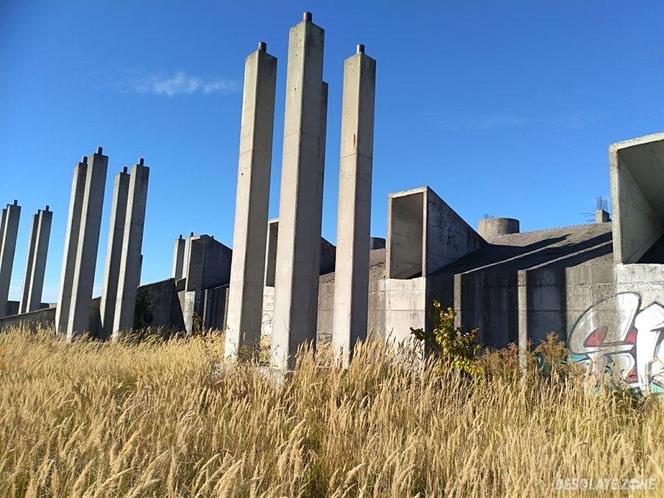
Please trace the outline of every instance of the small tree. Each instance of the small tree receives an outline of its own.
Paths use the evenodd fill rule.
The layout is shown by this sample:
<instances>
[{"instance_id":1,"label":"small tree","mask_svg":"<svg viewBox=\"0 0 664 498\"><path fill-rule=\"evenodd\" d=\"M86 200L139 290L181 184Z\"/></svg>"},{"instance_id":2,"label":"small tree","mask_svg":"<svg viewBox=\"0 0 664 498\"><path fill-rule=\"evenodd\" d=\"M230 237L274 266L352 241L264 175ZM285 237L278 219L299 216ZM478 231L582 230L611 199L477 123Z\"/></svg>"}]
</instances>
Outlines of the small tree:
<instances>
[{"instance_id":1,"label":"small tree","mask_svg":"<svg viewBox=\"0 0 664 498\"><path fill-rule=\"evenodd\" d=\"M431 330L411 328L411 333L419 340L423 341L426 349L436 355L444 362L456 369L471 375L478 373L478 367L475 361L481 347L477 340L477 329L472 329L464 332L461 328L454 326L456 314L453 308L443 309L439 301L433 300L433 326Z\"/></svg>"}]
</instances>

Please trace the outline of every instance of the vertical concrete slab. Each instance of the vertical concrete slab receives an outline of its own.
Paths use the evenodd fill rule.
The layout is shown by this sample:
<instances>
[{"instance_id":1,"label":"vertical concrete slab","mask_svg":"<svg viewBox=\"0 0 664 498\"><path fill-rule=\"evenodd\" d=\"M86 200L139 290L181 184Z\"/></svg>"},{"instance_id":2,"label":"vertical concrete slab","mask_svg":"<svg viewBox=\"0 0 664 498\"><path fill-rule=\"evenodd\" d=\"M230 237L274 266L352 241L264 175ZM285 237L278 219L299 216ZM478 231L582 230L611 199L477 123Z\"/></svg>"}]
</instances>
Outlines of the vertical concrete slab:
<instances>
[{"instance_id":1,"label":"vertical concrete slab","mask_svg":"<svg viewBox=\"0 0 664 498\"><path fill-rule=\"evenodd\" d=\"M113 335L115 336L123 331L133 330L137 290L140 282L141 264L141 255L148 187L149 177L149 169L141 158L138 164L134 165L130 175L123 239L115 313L113 324Z\"/></svg>"},{"instance_id":2,"label":"vertical concrete slab","mask_svg":"<svg viewBox=\"0 0 664 498\"><path fill-rule=\"evenodd\" d=\"M103 337L107 338L111 336L113 329L120 271L120 264L123 244L130 176L125 166L115 177L108 237L103 285L100 306L100 313L102 332Z\"/></svg>"},{"instance_id":3,"label":"vertical concrete slab","mask_svg":"<svg viewBox=\"0 0 664 498\"><path fill-rule=\"evenodd\" d=\"M74 169L68 214L68 218L63 255L59 295L55 323L57 333L66 334L68 326L72 292L72 288L80 230L82 208L88 165L88 158L84 156Z\"/></svg>"},{"instance_id":4,"label":"vertical concrete slab","mask_svg":"<svg viewBox=\"0 0 664 498\"><path fill-rule=\"evenodd\" d=\"M186 240L180 234L174 245L172 268L172 276L176 281L181 279L183 275L183 270L185 255Z\"/></svg>"},{"instance_id":5,"label":"vertical concrete slab","mask_svg":"<svg viewBox=\"0 0 664 498\"><path fill-rule=\"evenodd\" d=\"M28 271L25 279L23 298L21 305L23 313L39 310L41 307L41 300L43 289L44 279L53 214L48 205L43 210L39 210L35 217L33 225L33 233L31 237L31 245L29 253Z\"/></svg>"},{"instance_id":6,"label":"vertical concrete slab","mask_svg":"<svg viewBox=\"0 0 664 498\"><path fill-rule=\"evenodd\" d=\"M87 169L81 212L80 227L72 287L71 299L67 332L67 339L72 340L89 330L90 321L90 310L98 248L100 230L108 160L108 156L104 155L100 146L92 157Z\"/></svg>"},{"instance_id":7,"label":"vertical concrete slab","mask_svg":"<svg viewBox=\"0 0 664 498\"><path fill-rule=\"evenodd\" d=\"M358 45L356 54L345 61L343 90L337 236L337 251L340 256L335 266L332 344L344 367L348 366L356 341L366 339L367 333L371 199L376 61L365 54L363 45Z\"/></svg>"},{"instance_id":8,"label":"vertical concrete slab","mask_svg":"<svg viewBox=\"0 0 664 498\"><path fill-rule=\"evenodd\" d=\"M225 351L226 359L236 359L240 348L246 345L256 344L260 339L262 305L265 262L269 193L271 168L277 59L266 52L266 44L261 42L257 50L248 56L245 63L244 85L234 231L233 253L228 301L228 310Z\"/></svg>"},{"instance_id":9,"label":"vertical concrete slab","mask_svg":"<svg viewBox=\"0 0 664 498\"><path fill-rule=\"evenodd\" d=\"M4 316L8 314L7 307L10 283L15 251L21 208L15 199L12 205L8 203L4 217L3 231L0 237L0 316Z\"/></svg>"},{"instance_id":10,"label":"vertical concrete slab","mask_svg":"<svg viewBox=\"0 0 664 498\"><path fill-rule=\"evenodd\" d=\"M311 14L305 13L304 20L290 30L287 76L278 242L275 281L275 304L271 346L273 366L284 369L294 366L294 356L299 346L308 343L315 343L318 290L318 271L320 255L320 232L322 217L322 195L327 105L327 84L322 81L324 38L324 30L312 23Z\"/></svg>"}]
</instances>

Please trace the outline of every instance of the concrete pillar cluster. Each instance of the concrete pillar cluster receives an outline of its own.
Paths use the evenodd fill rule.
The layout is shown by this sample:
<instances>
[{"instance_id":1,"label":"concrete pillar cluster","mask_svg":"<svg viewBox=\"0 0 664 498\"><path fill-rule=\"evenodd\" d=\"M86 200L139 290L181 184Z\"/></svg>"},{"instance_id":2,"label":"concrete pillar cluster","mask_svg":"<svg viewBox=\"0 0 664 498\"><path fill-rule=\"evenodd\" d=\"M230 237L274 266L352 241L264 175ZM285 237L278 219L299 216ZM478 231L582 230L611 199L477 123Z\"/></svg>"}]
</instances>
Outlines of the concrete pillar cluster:
<instances>
[{"instance_id":1,"label":"concrete pillar cluster","mask_svg":"<svg viewBox=\"0 0 664 498\"><path fill-rule=\"evenodd\" d=\"M62 267L60 291L56 315L56 330L71 340L86 332L91 332L91 306L108 164L108 159L100 146L90 159L85 157L75 166L72 185ZM115 177L106 257L104 281L100 305L101 335L105 337L122 330L133 328L136 293L139 282L142 262L141 250L149 174L149 170L142 159L128 172L126 167Z\"/></svg>"},{"instance_id":2,"label":"concrete pillar cluster","mask_svg":"<svg viewBox=\"0 0 664 498\"><path fill-rule=\"evenodd\" d=\"M24 313L35 311L41 308L41 302L49 243L52 221L52 212L47 204L44 210L39 210L33 217L33 222L28 253L22 298L20 304L19 312Z\"/></svg>"},{"instance_id":3,"label":"concrete pillar cluster","mask_svg":"<svg viewBox=\"0 0 664 498\"><path fill-rule=\"evenodd\" d=\"M71 279L70 287L62 295L57 308L68 308L66 326L60 331L65 332L69 341L89 330L90 318L90 307L92 296L103 206L104 194L108 161L108 156L104 155L101 146L92 156L91 162L85 165L85 177L82 186L77 185L73 192L71 205L76 203L74 197L81 196L80 206L77 214L70 213L70 219L77 223L71 226L71 231L76 233L77 244L71 266L71 277L67 276L65 280ZM66 260L63 266L70 266Z\"/></svg>"},{"instance_id":4,"label":"concrete pillar cluster","mask_svg":"<svg viewBox=\"0 0 664 498\"><path fill-rule=\"evenodd\" d=\"M8 298L17 237L21 210L21 207L15 199L12 204L7 204L2 211L2 217L0 221L0 317L9 314L8 307Z\"/></svg>"},{"instance_id":5,"label":"concrete pillar cluster","mask_svg":"<svg viewBox=\"0 0 664 498\"><path fill-rule=\"evenodd\" d=\"M271 345L271 365L280 369L293 368L295 355L300 345L315 345L316 334L321 248L322 201L327 119L327 84L323 80L324 30L313 23L311 14L306 12L302 21L290 30L289 39L278 233L274 269L275 290ZM266 241L275 246L266 231L276 75L276 59L265 52L265 45L261 43L258 50L249 56L246 62L234 238L234 250L229 299L226 357L234 360L242 346L257 342L260 336L263 284L273 276L266 274ZM375 61L364 54L364 47L359 45L356 54L345 62L339 204L339 231L340 241L337 282L341 282L335 297L339 309L335 316L334 343L345 356L345 365L356 340L366 335L369 240L375 75Z\"/></svg>"}]
</instances>

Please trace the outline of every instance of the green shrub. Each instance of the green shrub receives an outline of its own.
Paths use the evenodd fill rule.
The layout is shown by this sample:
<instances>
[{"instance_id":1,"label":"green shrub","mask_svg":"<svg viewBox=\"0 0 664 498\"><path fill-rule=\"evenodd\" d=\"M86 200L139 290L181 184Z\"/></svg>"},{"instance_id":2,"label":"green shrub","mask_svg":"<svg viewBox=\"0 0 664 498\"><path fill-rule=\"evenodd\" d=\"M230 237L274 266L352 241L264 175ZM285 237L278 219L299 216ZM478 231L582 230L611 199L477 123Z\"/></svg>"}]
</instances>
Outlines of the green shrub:
<instances>
[{"instance_id":1,"label":"green shrub","mask_svg":"<svg viewBox=\"0 0 664 498\"><path fill-rule=\"evenodd\" d=\"M416 338L424 343L426 351L434 354L451 367L465 373L472 375L476 374L478 370L476 359L481 347L477 339L477 329L472 329L465 331L454 325L456 314L453 308L444 309L439 301L433 300L433 325L431 330L411 328L411 332Z\"/></svg>"}]
</instances>

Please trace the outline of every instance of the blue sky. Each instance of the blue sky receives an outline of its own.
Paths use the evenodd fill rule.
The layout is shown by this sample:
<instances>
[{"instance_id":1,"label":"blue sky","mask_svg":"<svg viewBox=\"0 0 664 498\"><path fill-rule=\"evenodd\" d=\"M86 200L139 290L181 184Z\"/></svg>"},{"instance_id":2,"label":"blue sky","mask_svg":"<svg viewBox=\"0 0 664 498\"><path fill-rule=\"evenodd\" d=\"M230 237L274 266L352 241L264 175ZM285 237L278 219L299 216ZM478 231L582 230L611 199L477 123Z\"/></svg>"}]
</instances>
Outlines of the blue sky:
<instances>
[{"instance_id":1,"label":"blue sky","mask_svg":"<svg viewBox=\"0 0 664 498\"><path fill-rule=\"evenodd\" d=\"M288 29L309 9L326 34L324 77L329 84L328 137L324 195L323 236L335 241L342 64L360 42L377 62L377 77L372 234L385 236L387 193L428 184L473 226L485 214L520 218L523 231L585 222L597 196L609 194L607 148L611 142L664 130L664 1L359 2L73 1L3 0L0 11L0 204L18 199L23 208L10 296L17 299L23 284L31 214L48 203L55 212L43 299L56 301L73 165L100 144L110 158L95 291L101 288L113 175L142 156L152 169L144 241L143 283L169 277L173 242L179 234L208 233L231 246L244 57L263 39L279 61L270 214L278 217L278 205Z\"/></svg>"}]
</instances>

